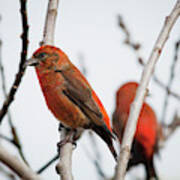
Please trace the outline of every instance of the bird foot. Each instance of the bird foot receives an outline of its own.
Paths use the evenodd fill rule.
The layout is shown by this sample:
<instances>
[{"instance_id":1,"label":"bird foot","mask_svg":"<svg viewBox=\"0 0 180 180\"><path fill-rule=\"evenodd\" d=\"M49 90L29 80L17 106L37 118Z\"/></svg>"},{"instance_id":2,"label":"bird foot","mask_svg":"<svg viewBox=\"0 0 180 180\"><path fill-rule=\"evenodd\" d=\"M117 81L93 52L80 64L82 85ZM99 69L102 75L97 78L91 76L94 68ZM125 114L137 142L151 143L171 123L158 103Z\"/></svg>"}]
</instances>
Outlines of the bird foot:
<instances>
[{"instance_id":1,"label":"bird foot","mask_svg":"<svg viewBox=\"0 0 180 180\"><path fill-rule=\"evenodd\" d=\"M75 140L74 139L75 132L76 131L72 130L70 131L69 131L63 140L61 140L58 144L57 142L58 152L59 154L60 152L61 147L68 143L74 144L73 145L75 149L77 145Z\"/></svg>"}]
</instances>

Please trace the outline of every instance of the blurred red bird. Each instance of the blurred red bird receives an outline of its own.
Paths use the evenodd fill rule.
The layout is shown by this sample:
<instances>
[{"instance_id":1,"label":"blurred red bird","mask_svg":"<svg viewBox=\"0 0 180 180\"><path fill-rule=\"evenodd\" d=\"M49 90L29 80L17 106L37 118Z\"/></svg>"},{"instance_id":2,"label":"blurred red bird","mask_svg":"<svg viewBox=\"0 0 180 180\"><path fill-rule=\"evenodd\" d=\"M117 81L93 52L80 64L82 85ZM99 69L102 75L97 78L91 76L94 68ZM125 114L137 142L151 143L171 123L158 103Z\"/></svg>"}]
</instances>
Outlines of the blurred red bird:
<instances>
[{"instance_id":1,"label":"blurred red bird","mask_svg":"<svg viewBox=\"0 0 180 180\"><path fill-rule=\"evenodd\" d=\"M71 62L64 52L58 48L49 45L45 45L36 50L31 59L26 62L26 66L28 65L35 66L40 85L44 95L47 105L50 110L54 115L64 126L69 128L73 131L82 131L82 129L92 129L105 141L113 155L116 160L117 156L113 145L112 138L113 138L112 131L110 124L110 120L101 102L85 78L82 74Z\"/></svg>"},{"instance_id":2,"label":"blurred red bird","mask_svg":"<svg viewBox=\"0 0 180 180\"><path fill-rule=\"evenodd\" d=\"M148 180L153 177L157 179L157 175L154 166L154 160L153 162L155 152L157 151L157 143L158 139L162 134L161 127L158 123L154 112L150 106L146 103L143 103L143 104L139 117L137 127L134 138L131 151L131 156L128 165L128 169L132 168L131 167L141 163L144 164L146 172L146 179L149 179ZM135 82L130 82L123 85L123 86L119 88L116 94L116 108L113 114L113 130L117 136L120 142L121 144L124 131L129 114L130 110L130 106L133 101L135 97L137 88L138 88L138 84Z\"/></svg>"}]
</instances>

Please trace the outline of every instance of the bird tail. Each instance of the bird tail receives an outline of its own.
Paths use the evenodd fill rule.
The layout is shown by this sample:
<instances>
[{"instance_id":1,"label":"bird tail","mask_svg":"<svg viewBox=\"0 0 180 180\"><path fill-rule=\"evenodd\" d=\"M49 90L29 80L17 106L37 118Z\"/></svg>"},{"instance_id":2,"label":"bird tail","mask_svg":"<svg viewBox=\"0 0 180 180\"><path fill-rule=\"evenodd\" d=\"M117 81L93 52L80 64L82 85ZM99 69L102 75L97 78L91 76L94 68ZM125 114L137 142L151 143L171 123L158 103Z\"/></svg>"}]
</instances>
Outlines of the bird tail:
<instances>
[{"instance_id":1,"label":"bird tail","mask_svg":"<svg viewBox=\"0 0 180 180\"><path fill-rule=\"evenodd\" d=\"M157 177L156 171L154 167L153 158L151 159L145 164L146 172L146 178L147 180L151 180L153 178L156 180L158 180L158 175Z\"/></svg>"},{"instance_id":2,"label":"bird tail","mask_svg":"<svg viewBox=\"0 0 180 180\"><path fill-rule=\"evenodd\" d=\"M113 135L105 125L103 126L101 126L93 125L92 129L105 141L115 160L117 163L117 154L114 147L112 139L116 138L113 136Z\"/></svg>"}]
</instances>

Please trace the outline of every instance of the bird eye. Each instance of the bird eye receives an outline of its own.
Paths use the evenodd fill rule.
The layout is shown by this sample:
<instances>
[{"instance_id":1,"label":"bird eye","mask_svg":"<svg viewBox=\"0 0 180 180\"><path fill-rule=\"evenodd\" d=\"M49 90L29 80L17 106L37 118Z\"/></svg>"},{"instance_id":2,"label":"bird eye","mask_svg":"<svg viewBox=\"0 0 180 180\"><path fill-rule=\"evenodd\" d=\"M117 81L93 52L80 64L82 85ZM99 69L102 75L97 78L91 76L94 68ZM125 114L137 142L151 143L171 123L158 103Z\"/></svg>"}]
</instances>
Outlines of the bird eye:
<instances>
[{"instance_id":1,"label":"bird eye","mask_svg":"<svg viewBox=\"0 0 180 180\"><path fill-rule=\"evenodd\" d=\"M44 59L45 58L47 54L43 52L39 54L36 56L36 57L40 59Z\"/></svg>"}]
</instances>

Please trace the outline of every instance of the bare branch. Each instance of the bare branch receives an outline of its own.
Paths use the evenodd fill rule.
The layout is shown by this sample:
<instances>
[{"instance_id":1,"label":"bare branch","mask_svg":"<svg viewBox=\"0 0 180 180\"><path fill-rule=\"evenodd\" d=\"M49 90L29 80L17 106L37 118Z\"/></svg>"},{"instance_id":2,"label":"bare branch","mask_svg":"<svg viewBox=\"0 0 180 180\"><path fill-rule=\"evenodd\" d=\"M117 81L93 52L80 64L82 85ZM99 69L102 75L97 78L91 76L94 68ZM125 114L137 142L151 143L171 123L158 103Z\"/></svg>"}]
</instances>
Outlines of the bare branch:
<instances>
[{"instance_id":1,"label":"bare branch","mask_svg":"<svg viewBox=\"0 0 180 180\"><path fill-rule=\"evenodd\" d=\"M56 166L57 173L60 174L61 180L73 180L72 169L72 157L73 147L72 143L68 142L64 144L60 147L60 159L57 165ZM65 139L65 138L68 134L65 128L62 128L61 133L61 138L60 136L61 141Z\"/></svg>"},{"instance_id":2,"label":"bare branch","mask_svg":"<svg viewBox=\"0 0 180 180\"><path fill-rule=\"evenodd\" d=\"M44 30L43 41L39 44L43 45L50 44L48 45L53 45L54 43L54 36L55 26L57 14L57 10L59 2L59 0L49 0L48 8L47 13L45 25ZM71 166L72 162L71 163L72 155L73 146L71 143L67 143L63 145L60 150L60 160L56 167L57 167L57 171L60 175L62 180L64 179L67 180L71 180L72 178L71 170ZM61 140L65 138L66 136L66 131L63 129L61 132Z\"/></svg>"},{"instance_id":3,"label":"bare branch","mask_svg":"<svg viewBox=\"0 0 180 180\"><path fill-rule=\"evenodd\" d=\"M165 132L164 133L165 137L165 141L167 141L172 135L180 125L180 118L177 114L177 111L174 116L173 121L168 125L164 125L164 128L163 128Z\"/></svg>"},{"instance_id":4,"label":"bare branch","mask_svg":"<svg viewBox=\"0 0 180 180\"><path fill-rule=\"evenodd\" d=\"M92 132L90 130L88 134L89 136L89 140L90 138L91 142L95 155L95 157L93 157L86 146L83 147L84 151L85 151L86 155L91 162L93 163L96 168L97 174L98 174L100 179L107 179L107 177L102 167L101 155L98 148L95 138Z\"/></svg>"},{"instance_id":5,"label":"bare branch","mask_svg":"<svg viewBox=\"0 0 180 180\"><path fill-rule=\"evenodd\" d=\"M133 42L132 37L131 39L131 35L126 25L123 20L123 19L121 15L118 15L118 24L123 31L126 37L124 43L130 47L137 53L138 51L141 47L140 43L137 43Z\"/></svg>"},{"instance_id":6,"label":"bare branch","mask_svg":"<svg viewBox=\"0 0 180 180\"><path fill-rule=\"evenodd\" d=\"M170 73L170 77L168 82L167 89L164 101L162 115L161 119L161 123L164 124L167 111L167 108L170 94L169 93L168 89L172 89L171 88L175 75L175 69L178 58L178 54L180 43L180 41L177 41L175 44L175 51L174 55L175 53L174 58L171 66Z\"/></svg>"},{"instance_id":7,"label":"bare branch","mask_svg":"<svg viewBox=\"0 0 180 180\"><path fill-rule=\"evenodd\" d=\"M153 78L154 81L161 87L166 90L168 94L173 95L171 96L178 100L180 101L180 95L170 90L163 82L159 80L157 76L154 75Z\"/></svg>"},{"instance_id":8,"label":"bare branch","mask_svg":"<svg viewBox=\"0 0 180 180\"><path fill-rule=\"evenodd\" d=\"M59 0L49 0L48 8L47 13L45 25L44 30L43 40L41 43L41 45L47 45L45 44L53 45L54 41L55 21L56 23L57 10L59 2ZM61 176L61 180L71 180L73 179L71 171L72 167L72 155L73 147L72 143L67 143L62 146L61 145L60 154L60 160L57 165L56 167L57 171L60 175ZM64 127L61 131L61 140L65 139L66 135L67 135L65 130Z\"/></svg>"},{"instance_id":9,"label":"bare branch","mask_svg":"<svg viewBox=\"0 0 180 180\"><path fill-rule=\"evenodd\" d=\"M11 133L13 137L14 138L10 141L9 142L13 143L17 148L21 157L25 162L27 165L28 163L22 150L22 147L20 139L17 132L16 128L13 123L12 121L12 117L10 111L10 109L7 113L8 117L8 121L11 131ZM4 69L2 61L2 42L0 39L0 70L2 85L2 89L4 96L4 98L7 98L7 92L6 83L6 79L4 71Z\"/></svg>"},{"instance_id":10,"label":"bare branch","mask_svg":"<svg viewBox=\"0 0 180 180\"><path fill-rule=\"evenodd\" d=\"M14 97L21 82L23 76L25 72L25 67L23 66L26 60L27 55L28 43L28 30L29 28L27 20L26 2L26 0L20 0L21 9L20 9L22 21L23 32L21 37L22 39L22 45L21 60L19 65L19 69L17 74L16 75L14 82L10 90L10 91L7 96L6 100L4 102L2 107L0 111L0 123L1 123L4 117L7 112L10 105L14 99Z\"/></svg>"},{"instance_id":11,"label":"bare branch","mask_svg":"<svg viewBox=\"0 0 180 180\"><path fill-rule=\"evenodd\" d=\"M18 175L19 177L25 180L40 180L41 178L28 167L24 162L19 160L17 157L10 154L7 149L5 149L1 144L0 146L0 161L2 162Z\"/></svg>"},{"instance_id":12,"label":"bare branch","mask_svg":"<svg viewBox=\"0 0 180 180\"><path fill-rule=\"evenodd\" d=\"M46 45L44 44L53 45L54 43L54 38L55 26L57 14L57 10L59 2L59 0L49 0L47 12L45 25L44 29L43 40L41 43L41 45Z\"/></svg>"},{"instance_id":13,"label":"bare branch","mask_svg":"<svg viewBox=\"0 0 180 180\"><path fill-rule=\"evenodd\" d=\"M118 160L118 164L116 169L115 180L122 180L124 179L128 161L129 160L130 152L131 147L136 128L138 117L145 97L147 92L147 87L154 70L157 61L167 40L169 36L169 34L173 26L180 14L180 0L178 0L170 15L166 17L164 25L155 44L151 54L149 58L148 62L145 66L142 75L139 87L138 87L135 99L131 106L130 114L128 119L123 138L122 143L120 154L120 156Z\"/></svg>"},{"instance_id":14,"label":"bare branch","mask_svg":"<svg viewBox=\"0 0 180 180\"><path fill-rule=\"evenodd\" d=\"M51 165L59 158L59 154L56 155L49 161L38 170L37 173L40 174L43 172Z\"/></svg>"},{"instance_id":15,"label":"bare branch","mask_svg":"<svg viewBox=\"0 0 180 180\"><path fill-rule=\"evenodd\" d=\"M118 18L118 24L120 28L121 28L125 35L126 36L125 39L124 43L131 48L134 52L137 58L138 62L141 66L145 66L146 62L145 64L143 57L140 54L140 48L143 46L139 43L137 43L133 41L130 33L122 17L122 16L119 15ZM157 84L158 85L165 90L166 90L166 92L170 95L171 95L176 98L176 99L180 101L180 95L170 90L171 89L167 87L163 82L158 79L158 78L154 73L153 78L153 79Z\"/></svg>"}]
</instances>

